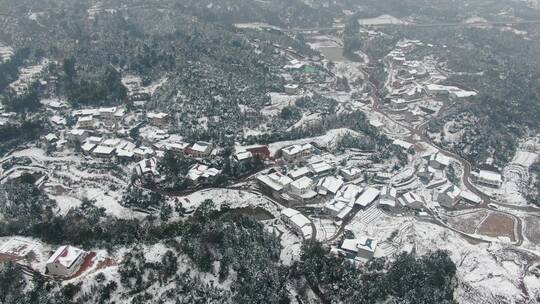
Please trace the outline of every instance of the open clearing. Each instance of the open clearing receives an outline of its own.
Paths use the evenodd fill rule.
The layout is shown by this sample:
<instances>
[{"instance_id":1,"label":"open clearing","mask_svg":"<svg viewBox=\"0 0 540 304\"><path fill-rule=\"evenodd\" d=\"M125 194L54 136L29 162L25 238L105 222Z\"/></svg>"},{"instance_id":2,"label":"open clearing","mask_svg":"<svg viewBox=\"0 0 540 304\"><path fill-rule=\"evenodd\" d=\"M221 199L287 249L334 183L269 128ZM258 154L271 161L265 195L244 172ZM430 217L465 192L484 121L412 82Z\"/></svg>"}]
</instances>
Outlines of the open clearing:
<instances>
[{"instance_id":1,"label":"open clearing","mask_svg":"<svg viewBox=\"0 0 540 304\"><path fill-rule=\"evenodd\" d=\"M492 213L483 221L478 228L477 233L493 237L507 237L513 241L515 241L514 230L514 219L511 217L503 214L497 213Z\"/></svg>"}]
</instances>

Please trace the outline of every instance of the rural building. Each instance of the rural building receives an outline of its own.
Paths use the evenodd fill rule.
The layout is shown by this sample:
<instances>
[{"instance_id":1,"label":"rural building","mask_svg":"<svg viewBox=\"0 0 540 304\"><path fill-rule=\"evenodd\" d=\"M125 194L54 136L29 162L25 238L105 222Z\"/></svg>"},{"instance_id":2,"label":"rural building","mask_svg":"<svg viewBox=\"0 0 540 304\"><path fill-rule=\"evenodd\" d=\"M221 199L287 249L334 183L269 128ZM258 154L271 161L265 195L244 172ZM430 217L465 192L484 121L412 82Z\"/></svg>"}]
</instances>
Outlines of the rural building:
<instances>
[{"instance_id":1,"label":"rural building","mask_svg":"<svg viewBox=\"0 0 540 304\"><path fill-rule=\"evenodd\" d=\"M307 143L309 144L304 144L300 145L300 144L290 146L282 149L282 155L285 160L289 162L291 162L306 158L307 157L311 156L314 147L311 144Z\"/></svg>"},{"instance_id":2,"label":"rural building","mask_svg":"<svg viewBox=\"0 0 540 304\"><path fill-rule=\"evenodd\" d=\"M374 177L374 180L381 183L386 183L395 175L389 172L377 172Z\"/></svg>"},{"instance_id":3,"label":"rural building","mask_svg":"<svg viewBox=\"0 0 540 304\"><path fill-rule=\"evenodd\" d=\"M234 154L233 157L234 160L239 163L243 163L248 161L253 158L253 154L251 152L247 151L239 151Z\"/></svg>"},{"instance_id":4,"label":"rural building","mask_svg":"<svg viewBox=\"0 0 540 304\"><path fill-rule=\"evenodd\" d=\"M139 160L149 158L153 156L154 156L155 152L154 150L148 147L144 146L141 146L134 149L133 148L134 157Z\"/></svg>"},{"instance_id":5,"label":"rural building","mask_svg":"<svg viewBox=\"0 0 540 304\"><path fill-rule=\"evenodd\" d=\"M250 152L251 152L253 156L258 156L260 159L265 160L270 160L270 152L267 146L262 145L260 146L253 146L245 149Z\"/></svg>"},{"instance_id":6,"label":"rural building","mask_svg":"<svg viewBox=\"0 0 540 304\"><path fill-rule=\"evenodd\" d=\"M115 148L113 147L108 146L104 145L99 145L93 149L92 153L95 157L104 158L112 158L115 153Z\"/></svg>"},{"instance_id":7,"label":"rural building","mask_svg":"<svg viewBox=\"0 0 540 304\"><path fill-rule=\"evenodd\" d=\"M101 145L112 148L116 148L121 142L121 140L117 138L111 138L104 140L101 144Z\"/></svg>"},{"instance_id":8,"label":"rural building","mask_svg":"<svg viewBox=\"0 0 540 304\"><path fill-rule=\"evenodd\" d=\"M172 142L170 143L166 143L164 147L167 151L176 153L183 154L185 150L185 149L189 147L189 144L184 142Z\"/></svg>"},{"instance_id":9,"label":"rural building","mask_svg":"<svg viewBox=\"0 0 540 304\"><path fill-rule=\"evenodd\" d=\"M102 108L99 108L98 110L101 120L105 123L109 125L113 124L115 123L115 119L114 115L117 111L117 107L106 107Z\"/></svg>"},{"instance_id":10,"label":"rural building","mask_svg":"<svg viewBox=\"0 0 540 304\"><path fill-rule=\"evenodd\" d=\"M464 202L473 204L478 205L482 203L482 199L480 197L468 190L464 190L460 192L460 197Z\"/></svg>"},{"instance_id":11,"label":"rural building","mask_svg":"<svg viewBox=\"0 0 540 304\"><path fill-rule=\"evenodd\" d=\"M479 183L493 187L499 188L502 184L502 175L496 172L485 170L480 170L480 171L477 176L477 180Z\"/></svg>"},{"instance_id":12,"label":"rural building","mask_svg":"<svg viewBox=\"0 0 540 304\"><path fill-rule=\"evenodd\" d=\"M84 154L89 155L90 155L92 151L97 145L93 143L86 141L88 142L85 142L81 145L81 149Z\"/></svg>"},{"instance_id":13,"label":"rural building","mask_svg":"<svg viewBox=\"0 0 540 304\"><path fill-rule=\"evenodd\" d=\"M325 211L330 215L334 217L336 217L346 208L350 208L348 209L352 210L352 207L351 207L344 201L333 199L331 200L326 202L325 205Z\"/></svg>"},{"instance_id":14,"label":"rural building","mask_svg":"<svg viewBox=\"0 0 540 304\"><path fill-rule=\"evenodd\" d=\"M429 165L434 168L437 169L443 169L447 167L450 163L450 158L446 156L439 152L436 153L431 155L429 159Z\"/></svg>"},{"instance_id":15,"label":"rural building","mask_svg":"<svg viewBox=\"0 0 540 304\"><path fill-rule=\"evenodd\" d=\"M300 199L308 199L312 198L316 196L316 192L313 190L314 186L314 184L313 180L308 177L305 176L301 178L290 183L289 187L290 189L290 194Z\"/></svg>"},{"instance_id":16,"label":"rural building","mask_svg":"<svg viewBox=\"0 0 540 304\"><path fill-rule=\"evenodd\" d=\"M150 158L148 159L144 159L136 164L133 170L134 174L140 177L150 176L154 176L158 175L157 168L157 160L154 158Z\"/></svg>"},{"instance_id":17,"label":"rural building","mask_svg":"<svg viewBox=\"0 0 540 304\"><path fill-rule=\"evenodd\" d=\"M284 191L284 189L288 188L289 184L293 182L293 180L287 176L284 175L278 172L275 172L267 175L263 174L257 176L257 180L262 189L266 191L275 195Z\"/></svg>"},{"instance_id":18,"label":"rural building","mask_svg":"<svg viewBox=\"0 0 540 304\"><path fill-rule=\"evenodd\" d=\"M407 207L414 209L422 209L424 206L424 204L420 197L416 194L412 192L408 192L404 194L398 200L402 206Z\"/></svg>"},{"instance_id":19,"label":"rural building","mask_svg":"<svg viewBox=\"0 0 540 304\"><path fill-rule=\"evenodd\" d=\"M298 90L298 85L294 84L288 84L284 86L284 90L286 94L290 95L294 95L297 94Z\"/></svg>"},{"instance_id":20,"label":"rural building","mask_svg":"<svg viewBox=\"0 0 540 304\"><path fill-rule=\"evenodd\" d=\"M57 249L55 253L50 257L46 263L46 268L49 275L65 277L69 277L76 273L84 261L87 254L86 252L80 249L70 246L62 246Z\"/></svg>"},{"instance_id":21,"label":"rural building","mask_svg":"<svg viewBox=\"0 0 540 304\"><path fill-rule=\"evenodd\" d=\"M95 121L93 116L91 115L87 116L83 116L78 118L77 124L78 128L83 129L93 129L95 126Z\"/></svg>"},{"instance_id":22,"label":"rural building","mask_svg":"<svg viewBox=\"0 0 540 304\"><path fill-rule=\"evenodd\" d=\"M457 203L460 197L459 196L461 192L459 188L451 184L449 184L438 192L437 197L437 202L442 206L448 208L453 208Z\"/></svg>"},{"instance_id":23,"label":"rural building","mask_svg":"<svg viewBox=\"0 0 540 304\"><path fill-rule=\"evenodd\" d=\"M132 149L131 150L122 148L117 148L119 149L116 149L115 153L118 159L128 160L132 160L134 157L134 153Z\"/></svg>"},{"instance_id":24,"label":"rural building","mask_svg":"<svg viewBox=\"0 0 540 304\"><path fill-rule=\"evenodd\" d=\"M296 210L291 208L288 208L281 211L281 215L280 216L282 220L298 234L302 236L305 239L309 239L313 234L313 230L311 222L308 218Z\"/></svg>"},{"instance_id":25,"label":"rural building","mask_svg":"<svg viewBox=\"0 0 540 304\"><path fill-rule=\"evenodd\" d=\"M363 208L365 208L371 204L377 199L381 192L377 189L372 187L367 187L362 193L355 202L355 204L360 206Z\"/></svg>"},{"instance_id":26,"label":"rural building","mask_svg":"<svg viewBox=\"0 0 540 304\"><path fill-rule=\"evenodd\" d=\"M67 139L73 141L79 141L81 142L85 140L89 136L89 132L87 130L79 129L72 129L65 135L67 135Z\"/></svg>"},{"instance_id":27,"label":"rural building","mask_svg":"<svg viewBox=\"0 0 540 304\"><path fill-rule=\"evenodd\" d=\"M165 113L148 113L147 116L148 119L152 125L160 127L164 127L168 125L169 119L169 114Z\"/></svg>"},{"instance_id":28,"label":"rural building","mask_svg":"<svg viewBox=\"0 0 540 304\"><path fill-rule=\"evenodd\" d=\"M307 167L302 167L300 168L296 168L298 169L289 172L288 175L290 177L294 180L298 179L305 176L310 176L312 175L312 171Z\"/></svg>"},{"instance_id":29,"label":"rural building","mask_svg":"<svg viewBox=\"0 0 540 304\"><path fill-rule=\"evenodd\" d=\"M374 257L375 251L377 247L377 241L371 238L367 237L360 237L355 239L345 239L340 247L340 248L345 256L352 259L360 258L363 259L370 259Z\"/></svg>"},{"instance_id":30,"label":"rural building","mask_svg":"<svg viewBox=\"0 0 540 304\"><path fill-rule=\"evenodd\" d=\"M340 175L344 177L345 180L349 181L357 179L362 176L362 172L359 168L353 167L350 167L346 168L341 168L340 171Z\"/></svg>"},{"instance_id":31,"label":"rural building","mask_svg":"<svg viewBox=\"0 0 540 304\"><path fill-rule=\"evenodd\" d=\"M207 142L200 141L195 143L190 147L189 147L185 150L187 155L190 155L195 158L202 158L206 157L210 155L212 151L212 144Z\"/></svg>"},{"instance_id":32,"label":"rural building","mask_svg":"<svg viewBox=\"0 0 540 304\"><path fill-rule=\"evenodd\" d=\"M197 181L210 178L219 175L220 171L220 170L208 166L203 164L197 164L193 166L192 166L188 172L186 177L193 181Z\"/></svg>"},{"instance_id":33,"label":"rural building","mask_svg":"<svg viewBox=\"0 0 540 304\"><path fill-rule=\"evenodd\" d=\"M71 115L74 117L91 116L97 116L99 115L99 111L96 109L81 109L79 110L74 110Z\"/></svg>"},{"instance_id":34,"label":"rural building","mask_svg":"<svg viewBox=\"0 0 540 304\"><path fill-rule=\"evenodd\" d=\"M55 115L50 118L50 121L57 126L65 126L66 124L66 120L65 118L58 115Z\"/></svg>"},{"instance_id":35,"label":"rural building","mask_svg":"<svg viewBox=\"0 0 540 304\"><path fill-rule=\"evenodd\" d=\"M43 137L43 140L46 145L51 145L58 141L59 138L53 133L49 133Z\"/></svg>"},{"instance_id":36,"label":"rural building","mask_svg":"<svg viewBox=\"0 0 540 304\"><path fill-rule=\"evenodd\" d=\"M317 192L322 195L333 194L334 196L343 185L344 184L343 180L340 179L334 176L328 176L328 177L321 178L317 184Z\"/></svg>"},{"instance_id":37,"label":"rural building","mask_svg":"<svg viewBox=\"0 0 540 304\"><path fill-rule=\"evenodd\" d=\"M89 137L84 141L86 142L97 145L101 143L102 141L102 137L95 136L91 136Z\"/></svg>"},{"instance_id":38,"label":"rural building","mask_svg":"<svg viewBox=\"0 0 540 304\"><path fill-rule=\"evenodd\" d=\"M362 192L363 191L362 187L352 184L348 184L344 186L337 192L337 193L335 197L336 200L345 201L348 205L353 206L355 203L358 197Z\"/></svg>"},{"instance_id":39,"label":"rural building","mask_svg":"<svg viewBox=\"0 0 540 304\"><path fill-rule=\"evenodd\" d=\"M325 175L331 172L333 168L331 165L323 161L318 161L320 162L317 162L309 164L309 166L312 172L316 175L320 176Z\"/></svg>"},{"instance_id":40,"label":"rural building","mask_svg":"<svg viewBox=\"0 0 540 304\"><path fill-rule=\"evenodd\" d=\"M391 210L395 208L396 207L396 203L397 191L396 189L390 186L383 186L381 189L379 197L379 207L380 207L387 210Z\"/></svg>"}]
</instances>

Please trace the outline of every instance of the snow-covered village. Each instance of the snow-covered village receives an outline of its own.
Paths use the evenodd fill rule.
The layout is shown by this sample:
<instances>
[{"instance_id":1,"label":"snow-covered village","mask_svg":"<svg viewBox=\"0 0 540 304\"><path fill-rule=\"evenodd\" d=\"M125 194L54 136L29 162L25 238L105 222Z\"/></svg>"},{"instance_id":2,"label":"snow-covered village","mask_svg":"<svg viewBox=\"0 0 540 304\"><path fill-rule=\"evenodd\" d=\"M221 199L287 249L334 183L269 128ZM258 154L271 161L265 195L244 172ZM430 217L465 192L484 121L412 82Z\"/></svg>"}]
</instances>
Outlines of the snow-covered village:
<instances>
[{"instance_id":1,"label":"snow-covered village","mask_svg":"<svg viewBox=\"0 0 540 304\"><path fill-rule=\"evenodd\" d=\"M508 120L516 124L506 128L488 120L503 119L504 104L481 104L496 97L495 83L514 76L469 63L473 55L480 63L501 60L498 53L470 54L423 27L449 25L456 36L475 31L503 33L533 50L538 44L531 29L524 30L519 23L489 24L490 17L513 14L516 23L522 4L512 4L457 23L414 15L399 17L387 0L370 14L342 3L328 6L299 1L296 16L311 16L305 20L273 19L275 9L253 3L254 17L236 16L213 0L172 10L173 4L138 6L129 1L89 1L75 10L66 1L54 0L62 11L28 4L17 6L32 13L19 17L0 14L10 30L0 38L1 99L0 114L0 285L14 291L0 293L0 303L11 303L24 298L24 303L341 303L535 303L540 302L540 140L537 109L514 106ZM32 34L36 49L13 37L34 27L51 29L47 34ZM72 43L72 22L77 22L82 39ZM476 44L471 33L466 43ZM227 0L226 6L243 1Z\"/></svg>"}]
</instances>

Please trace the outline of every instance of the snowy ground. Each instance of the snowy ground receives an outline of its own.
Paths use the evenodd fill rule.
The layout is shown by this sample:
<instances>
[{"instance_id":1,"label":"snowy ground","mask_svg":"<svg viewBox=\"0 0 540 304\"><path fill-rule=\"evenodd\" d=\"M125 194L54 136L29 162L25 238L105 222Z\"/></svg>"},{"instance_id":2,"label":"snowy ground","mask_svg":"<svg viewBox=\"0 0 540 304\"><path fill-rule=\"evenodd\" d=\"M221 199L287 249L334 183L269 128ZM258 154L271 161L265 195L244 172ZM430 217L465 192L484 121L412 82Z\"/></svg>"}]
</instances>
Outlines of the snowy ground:
<instances>
[{"instance_id":1,"label":"snowy ground","mask_svg":"<svg viewBox=\"0 0 540 304\"><path fill-rule=\"evenodd\" d=\"M274 142L269 145L269 149L272 155L275 155L276 152L285 147L295 144L302 144L312 142L316 142L323 146L332 147L336 144L338 139L342 136L348 132L351 132L353 135L358 133L352 130L344 128L339 129L335 129L329 130L326 134L321 136L288 141Z\"/></svg>"},{"instance_id":2,"label":"snowy ground","mask_svg":"<svg viewBox=\"0 0 540 304\"><path fill-rule=\"evenodd\" d=\"M200 205L200 204L206 200L212 200L218 208L222 205L226 204L233 209L249 207L252 208L260 207L271 214L275 217L279 217L280 206L270 200L265 196L256 192L253 192L245 190L227 189L215 188L208 188L182 197L178 197L184 208L197 209Z\"/></svg>"},{"instance_id":3,"label":"snowy ground","mask_svg":"<svg viewBox=\"0 0 540 304\"><path fill-rule=\"evenodd\" d=\"M282 109L287 106L291 106L294 105L296 99L297 99L305 95L290 95L282 93L278 93L272 92L274 93L269 93L271 100L271 104L263 108L261 111L262 114L268 116L276 116L280 114Z\"/></svg>"},{"instance_id":4,"label":"snowy ground","mask_svg":"<svg viewBox=\"0 0 540 304\"><path fill-rule=\"evenodd\" d=\"M47 155L43 149L32 148L14 152L10 157L28 157L33 163L23 168L17 166L5 172L1 172L3 177L22 168L42 172L47 178L43 185L43 190L58 202L58 214L65 214L72 208L79 206L84 197L95 201L97 206L106 208L108 214L123 218L139 217L143 215L122 207L119 203L123 192L129 181L129 172L112 172L107 167L107 161L93 160L88 160L80 154L65 152Z\"/></svg>"},{"instance_id":5,"label":"snowy ground","mask_svg":"<svg viewBox=\"0 0 540 304\"><path fill-rule=\"evenodd\" d=\"M520 303L523 299L520 282L526 262L520 255L523 250L504 243L478 244L471 244L454 232L434 224L421 221L408 217L391 217L383 213L376 215L375 220L367 222L362 219L362 215L358 215L346 228L350 230L357 236L367 235L385 243L379 245L391 251L392 245L398 252L416 250L417 254L421 255L437 249L448 250L458 269L458 277L463 281L457 293L459 303ZM523 283L531 296L540 292L540 284L529 273ZM397 235L389 242L390 237L393 231L397 231ZM468 286L473 290L467 290Z\"/></svg>"}]
</instances>

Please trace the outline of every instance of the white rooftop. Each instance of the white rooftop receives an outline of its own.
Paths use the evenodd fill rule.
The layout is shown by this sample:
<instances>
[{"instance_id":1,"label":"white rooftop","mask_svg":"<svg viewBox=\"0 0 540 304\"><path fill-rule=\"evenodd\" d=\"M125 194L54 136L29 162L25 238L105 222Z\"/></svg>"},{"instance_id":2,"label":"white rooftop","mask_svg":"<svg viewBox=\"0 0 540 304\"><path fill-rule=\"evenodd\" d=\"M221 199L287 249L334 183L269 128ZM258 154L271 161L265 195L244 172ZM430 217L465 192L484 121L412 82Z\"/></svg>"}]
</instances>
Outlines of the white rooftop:
<instances>
[{"instance_id":1,"label":"white rooftop","mask_svg":"<svg viewBox=\"0 0 540 304\"><path fill-rule=\"evenodd\" d=\"M89 152L96 147L96 144L90 142L86 142L81 145L81 149L85 152Z\"/></svg>"},{"instance_id":2,"label":"white rooftop","mask_svg":"<svg viewBox=\"0 0 540 304\"><path fill-rule=\"evenodd\" d=\"M324 188L328 191L334 194L336 194L339 189L341 188L344 183L343 180L337 178L333 176L328 176L319 181L319 186L323 187Z\"/></svg>"},{"instance_id":3,"label":"white rooftop","mask_svg":"<svg viewBox=\"0 0 540 304\"><path fill-rule=\"evenodd\" d=\"M269 187L276 191L281 191L286 185L290 184L293 180L287 176L277 172L267 175L260 175L256 178Z\"/></svg>"},{"instance_id":4,"label":"white rooftop","mask_svg":"<svg viewBox=\"0 0 540 304\"><path fill-rule=\"evenodd\" d=\"M413 192L408 192L404 194L403 193L403 198L406 204L410 204L416 202L422 202L422 201L418 195Z\"/></svg>"},{"instance_id":5,"label":"white rooftop","mask_svg":"<svg viewBox=\"0 0 540 304\"><path fill-rule=\"evenodd\" d=\"M359 174L363 173L362 172L359 168L354 167L351 167L347 168L341 168L340 171L347 175L352 176Z\"/></svg>"},{"instance_id":6,"label":"white rooftop","mask_svg":"<svg viewBox=\"0 0 540 304\"><path fill-rule=\"evenodd\" d=\"M461 190L460 197L461 197L466 200L478 204L482 202L482 200L480 197L473 193L468 190L463 190L462 192Z\"/></svg>"},{"instance_id":7,"label":"white rooftop","mask_svg":"<svg viewBox=\"0 0 540 304\"><path fill-rule=\"evenodd\" d=\"M79 135L84 135L87 131L82 129L71 129L69 132L69 134L76 135L81 136Z\"/></svg>"},{"instance_id":8,"label":"white rooftop","mask_svg":"<svg viewBox=\"0 0 540 304\"><path fill-rule=\"evenodd\" d=\"M336 198L337 199L348 202L349 205L354 205L354 203L359 194L364 190L359 186L353 184L349 184L347 185L346 185L337 193Z\"/></svg>"},{"instance_id":9,"label":"white rooftop","mask_svg":"<svg viewBox=\"0 0 540 304\"><path fill-rule=\"evenodd\" d=\"M305 167L301 167L288 173L288 174L291 178L296 179L299 177L309 174L311 172L309 168Z\"/></svg>"},{"instance_id":10,"label":"white rooftop","mask_svg":"<svg viewBox=\"0 0 540 304\"><path fill-rule=\"evenodd\" d=\"M55 253L48 259L47 264L58 263L68 268L80 257L85 253L84 251L75 247L69 246L62 246L57 249Z\"/></svg>"},{"instance_id":11,"label":"white rooftop","mask_svg":"<svg viewBox=\"0 0 540 304\"><path fill-rule=\"evenodd\" d=\"M285 153L289 155L295 155L304 151L307 151L313 149L313 146L309 143L305 144L301 144L303 145L298 144L286 147L282 149L282 152Z\"/></svg>"},{"instance_id":12,"label":"white rooftop","mask_svg":"<svg viewBox=\"0 0 540 304\"><path fill-rule=\"evenodd\" d=\"M380 192L377 188L369 187L364 191L356 201L355 204L360 205L364 207L369 205L370 204L379 196Z\"/></svg>"},{"instance_id":13,"label":"white rooftop","mask_svg":"<svg viewBox=\"0 0 540 304\"><path fill-rule=\"evenodd\" d=\"M102 142L102 145L110 147L115 147L120 144L120 139L116 138L109 138L111 139L106 139L106 140Z\"/></svg>"},{"instance_id":14,"label":"white rooftop","mask_svg":"<svg viewBox=\"0 0 540 304\"><path fill-rule=\"evenodd\" d=\"M321 162L318 162L310 164L310 166L311 168L314 173L319 174L323 172L325 172L332 169L333 167L327 163L323 161L319 161Z\"/></svg>"},{"instance_id":15,"label":"white rooftop","mask_svg":"<svg viewBox=\"0 0 540 304\"><path fill-rule=\"evenodd\" d=\"M298 213L289 218L291 222L292 222L298 227L310 226L311 228L311 222L307 217L300 213Z\"/></svg>"},{"instance_id":16,"label":"white rooftop","mask_svg":"<svg viewBox=\"0 0 540 304\"><path fill-rule=\"evenodd\" d=\"M99 113L106 114L113 114L117 111L117 107L101 107L103 108L99 108Z\"/></svg>"},{"instance_id":17,"label":"white rooftop","mask_svg":"<svg viewBox=\"0 0 540 304\"><path fill-rule=\"evenodd\" d=\"M502 176L498 173L492 171L484 170L480 170L479 175L480 178L486 180L501 183L502 181Z\"/></svg>"},{"instance_id":18,"label":"white rooftop","mask_svg":"<svg viewBox=\"0 0 540 304\"><path fill-rule=\"evenodd\" d=\"M110 147L102 145L98 145L93 151L94 155L95 154L109 155L113 153L115 149L114 147Z\"/></svg>"},{"instance_id":19,"label":"white rooftop","mask_svg":"<svg viewBox=\"0 0 540 304\"><path fill-rule=\"evenodd\" d=\"M197 142L195 143L194 143L191 149L195 151L204 153L208 152L208 148L209 150L211 146L210 143L204 142Z\"/></svg>"},{"instance_id":20,"label":"white rooftop","mask_svg":"<svg viewBox=\"0 0 540 304\"><path fill-rule=\"evenodd\" d=\"M152 119L156 118L154 119L161 119L165 118L169 116L167 113L152 113L152 112L147 114L147 117Z\"/></svg>"},{"instance_id":21,"label":"white rooftop","mask_svg":"<svg viewBox=\"0 0 540 304\"><path fill-rule=\"evenodd\" d=\"M287 217L287 218L291 218L293 216L300 213L300 212L294 209L290 208L286 208L281 211L281 215Z\"/></svg>"},{"instance_id":22,"label":"white rooftop","mask_svg":"<svg viewBox=\"0 0 540 304\"><path fill-rule=\"evenodd\" d=\"M78 118L78 122L84 122L91 121L93 120L93 116L91 115L87 116L82 116Z\"/></svg>"},{"instance_id":23,"label":"white rooftop","mask_svg":"<svg viewBox=\"0 0 540 304\"><path fill-rule=\"evenodd\" d=\"M238 152L235 154L235 158L240 161L244 160L249 159L252 157L252 153L248 151L240 151L242 152Z\"/></svg>"},{"instance_id":24,"label":"white rooftop","mask_svg":"<svg viewBox=\"0 0 540 304\"><path fill-rule=\"evenodd\" d=\"M306 189L310 188L313 184L313 180L308 177L304 176L299 179L292 182L291 185L292 186L298 189Z\"/></svg>"},{"instance_id":25,"label":"white rooftop","mask_svg":"<svg viewBox=\"0 0 540 304\"><path fill-rule=\"evenodd\" d=\"M328 201L325 203L325 207L326 209L334 211L336 213L337 213L341 212L344 208L348 206L348 205L346 202L333 199L333 200Z\"/></svg>"},{"instance_id":26,"label":"white rooftop","mask_svg":"<svg viewBox=\"0 0 540 304\"><path fill-rule=\"evenodd\" d=\"M341 245L341 249L353 252L357 252L361 249L365 251L371 252L374 253L376 249L377 245L378 242L376 240L363 236L365 237L361 237L354 239L345 239Z\"/></svg>"}]
</instances>

